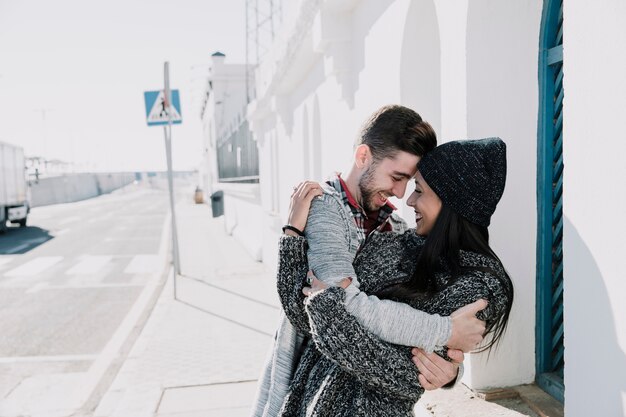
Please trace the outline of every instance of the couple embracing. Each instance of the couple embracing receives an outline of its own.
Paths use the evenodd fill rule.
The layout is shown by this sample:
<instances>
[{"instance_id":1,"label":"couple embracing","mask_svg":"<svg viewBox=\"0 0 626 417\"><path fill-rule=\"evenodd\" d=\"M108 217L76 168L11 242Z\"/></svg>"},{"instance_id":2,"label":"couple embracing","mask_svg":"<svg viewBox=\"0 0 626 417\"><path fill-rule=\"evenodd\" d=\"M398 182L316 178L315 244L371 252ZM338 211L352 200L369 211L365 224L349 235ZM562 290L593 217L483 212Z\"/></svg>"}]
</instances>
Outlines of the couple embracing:
<instances>
[{"instance_id":1,"label":"couple embracing","mask_svg":"<svg viewBox=\"0 0 626 417\"><path fill-rule=\"evenodd\" d=\"M464 352L490 349L505 331L513 300L513 284L498 257L489 245L488 225L504 190L506 174L506 145L498 138L449 142L437 147L434 129L410 108L394 105L381 108L368 119L359 132L352 167L346 175L337 174L326 183L304 182L293 189L288 221L280 241L277 286L284 314L258 388L253 417L293 416L411 416L414 405L425 390L453 386L461 377ZM387 199L392 196L403 197L409 181L413 190L406 203L415 210L416 228L408 228Z\"/></svg>"}]
</instances>

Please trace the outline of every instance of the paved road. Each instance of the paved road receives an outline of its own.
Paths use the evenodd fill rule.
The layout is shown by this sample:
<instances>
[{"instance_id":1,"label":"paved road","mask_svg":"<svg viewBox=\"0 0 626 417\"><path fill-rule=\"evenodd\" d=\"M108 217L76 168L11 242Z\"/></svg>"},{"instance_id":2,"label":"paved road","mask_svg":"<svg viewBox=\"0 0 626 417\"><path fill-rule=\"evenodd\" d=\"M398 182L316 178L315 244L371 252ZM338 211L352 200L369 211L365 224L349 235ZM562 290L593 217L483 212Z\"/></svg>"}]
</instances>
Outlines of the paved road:
<instances>
[{"instance_id":1,"label":"paved road","mask_svg":"<svg viewBox=\"0 0 626 417\"><path fill-rule=\"evenodd\" d=\"M165 191L137 185L125 188L112 194L81 202L32 209L28 229L11 228L7 234L0 236L0 402L0 415L63 415L80 407L93 393L124 346L137 330L136 325L151 307L163 283L168 235L168 197Z\"/></svg>"}]
</instances>

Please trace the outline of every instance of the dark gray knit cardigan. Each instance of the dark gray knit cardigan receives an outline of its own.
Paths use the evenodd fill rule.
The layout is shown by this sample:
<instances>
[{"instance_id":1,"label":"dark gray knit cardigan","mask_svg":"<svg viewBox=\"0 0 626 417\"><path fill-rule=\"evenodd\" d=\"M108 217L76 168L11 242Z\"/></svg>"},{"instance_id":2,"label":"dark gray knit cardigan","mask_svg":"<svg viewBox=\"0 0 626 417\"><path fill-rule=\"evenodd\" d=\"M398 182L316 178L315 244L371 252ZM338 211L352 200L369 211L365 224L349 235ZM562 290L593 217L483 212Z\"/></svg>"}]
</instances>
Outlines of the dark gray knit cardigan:
<instances>
[{"instance_id":1,"label":"dark gray knit cardigan","mask_svg":"<svg viewBox=\"0 0 626 417\"><path fill-rule=\"evenodd\" d=\"M387 343L365 330L354 317L348 314L343 303L345 292L341 288L333 287L318 293L306 300L301 290L305 283L308 266L306 256L306 242L304 238L283 236L279 250L278 291L285 313L294 326L309 337L300 356L299 362L280 414L284 417L297 416L339 417L356 416L412 416L414 406L424 391L418 380L418 370L411 360L411 348ZM457 309L480 298L488 299L488 307L478 315L489 322L501 316L507 301L503 286L511 284L499 263L478 254L463 252L460 263L464 266L486 267L494 272L475 271L462 275L452 284L426 302L417 300L411 302L411 306L432 314L449 315ZM411 229L403 234L389 233L374 233L355 258L355 269L363 291L373 293L389 285L406 281L412 276L418 254L424 240ZM441 273L437 278L442 287L451 277Z\"/></svg>"}]
</instances>

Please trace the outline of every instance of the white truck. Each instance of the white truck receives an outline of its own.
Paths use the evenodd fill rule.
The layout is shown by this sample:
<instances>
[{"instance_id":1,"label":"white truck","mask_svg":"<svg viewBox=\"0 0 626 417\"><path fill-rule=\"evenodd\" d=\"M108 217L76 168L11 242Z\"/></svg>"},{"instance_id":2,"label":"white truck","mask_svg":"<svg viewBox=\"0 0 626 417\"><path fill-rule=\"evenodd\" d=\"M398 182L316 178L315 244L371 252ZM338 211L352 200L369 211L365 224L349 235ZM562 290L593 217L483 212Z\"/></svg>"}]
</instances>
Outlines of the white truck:
<instances>
[{"instance_id":1,"label":"white truck","mask_svg":"<svg viewBox=\"0 0 626 417\"><path fill-rule=\"evenodd\" d=\"M6 143L0 142L0 233L5 233L7 230L7 221L22 226L26 226L27 221L27 217L30 211L30 207L28 195L28 187L25 175L25 164L23 148Z\"/></svg>"}]
</instances>

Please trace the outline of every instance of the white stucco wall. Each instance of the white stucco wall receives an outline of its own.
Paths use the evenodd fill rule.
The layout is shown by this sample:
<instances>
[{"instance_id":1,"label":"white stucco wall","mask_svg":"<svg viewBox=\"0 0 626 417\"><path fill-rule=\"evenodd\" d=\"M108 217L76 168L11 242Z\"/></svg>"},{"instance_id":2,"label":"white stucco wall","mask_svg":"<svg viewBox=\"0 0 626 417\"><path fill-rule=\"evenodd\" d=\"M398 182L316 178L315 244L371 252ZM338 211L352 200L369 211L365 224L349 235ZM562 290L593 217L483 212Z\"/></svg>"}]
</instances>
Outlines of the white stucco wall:
<instances>
[{"instance_id":1,"label":"white stucco wall","mask_svg":"<svg viewBox=\"0 0 626 417\"><path fill-rule=\"evenodd\" d=\"M626 284L624 271L626 195L624 191L626 145L623 125L626 115L626 4L620 0L606 0L601 3L573 0L565 2L564 11L564 216L564 250L565 366L565 413L573 417L594 415L611 416L626 416L626 306L624 299Z\"/></svg>"},{"instance_id":2,"label":"white stucco wall","mask_svg":"<svg viewBox=\"0 0 626 417\"><path fill-rule=\"evenodd\" d=\"M466 380L475 388L483 388L533 382L535 374L535 306L536 272L535 268L536 248L536 203L538 81L537 77L539 36L542 8L542 1L524 1L502 2L490 0L472 0L468 7L466 41L467 79L467 138L480 138L498 136L507 143L507 183L504 195L492 220L490 231L492 246L503 262L514 283L515 299L508 329L498 349L490 354L472 355Z\"/></svg>"},{"instance_id":3,"label":"white stucco wall","mask_svg":"<svg viewBox=\"0 0 626 417\"><path fill-rule=\"evenodd\" d=\"M467 92L466 77L466 33L468 0L455 0L446 2L435 2L440 31L441 57L441 121L440 143L443 142L467 137L467 113L466 96Z\"/></svg>"},{"instance_id":4,"label":"white stucco wall","mask_svg":"<svg viewBox=\"0 0 626 417\"><path fill-rule=\"evenodd\" d=\"M260 194L259 184L234 184L220 183L219 187L224 193L224 222L227 233L232 234L246 249L255 261L262 261L262 226L263 224L262 213L259 206Z\"/></svg>"}]
</instances>

